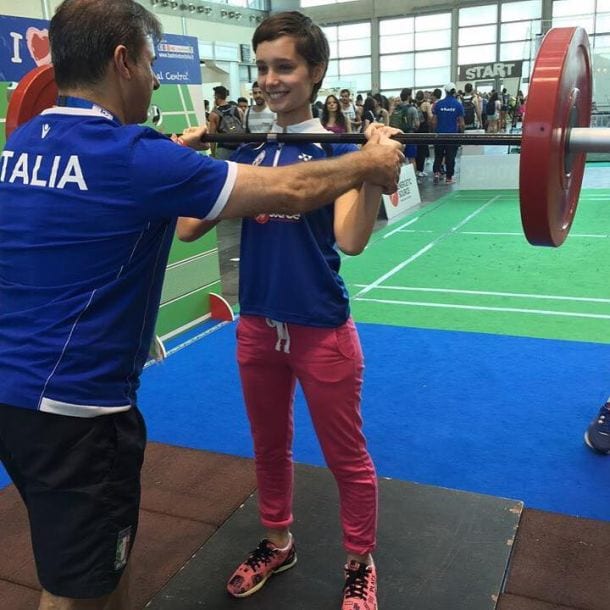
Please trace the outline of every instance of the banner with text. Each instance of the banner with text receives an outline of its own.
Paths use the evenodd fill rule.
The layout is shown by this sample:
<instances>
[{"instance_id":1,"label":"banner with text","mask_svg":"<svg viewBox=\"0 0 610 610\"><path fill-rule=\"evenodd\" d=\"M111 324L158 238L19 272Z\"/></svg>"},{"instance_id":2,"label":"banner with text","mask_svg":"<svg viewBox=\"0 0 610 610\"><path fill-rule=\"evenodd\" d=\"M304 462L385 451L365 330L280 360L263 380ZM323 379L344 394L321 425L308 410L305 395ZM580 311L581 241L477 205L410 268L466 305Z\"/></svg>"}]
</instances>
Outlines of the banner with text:
<instances>
[{"instance_id":1,"label":"banner with text","mask_svg":"<svg viewBox=\"0 0 610 610\"><path fill-rule=\"evenodd\" d=\"M418 186L413 164L407 163L402 166L397 191L391 195L382 195L385 212L388 220L416 206L421 203L421 199Z\"/></svg>"},{"instance_id":2,"label":"banner with text","mask_svg":"<svg viewBox=\"0 0 610 610\"><path fill-rule=\"evenodd\" d=\"M198 44L198 39L194 37L166 34L157 46L157 57L153 68L158 79L161 84L202 84Z\"/></svg>"},{"instance_id":3,"label":"banner with text","mask_svg":"<svg viewBox=\"0 0 610 610\"><path fill-rule=\"evenodd\" d=\"M518 78L522 76L522 71L523 61L512 61L510 62L500 62L460 66L458 80L461 81L472 81L492 79L496 77L503 78Z\"/></svg>"},{"instance_id":4,"label":"banner with text","mask_svg":"<svg viewBox=\"0 0 610 610\"><path fill-rule=\"evenodd\" d=\"M0 16L0 81L18 81L33 68L51 63L51 57L48 30L49 24L48 20L4 16ZM202 84L197 37L166 34L156 47L157 58L153 67L160 84Z\"/></svg>"},{"instance_id":5,"label":"banner with text","mask_svg":"<svg viewBox=\"0 0 610 610\"><path fill-rule=\"evenodd\" d=\"M0 81L18 81L33 68L51 63L50 47L48 33L48 21L40 19L0 16Z\"/></svg>"}]
</instances>

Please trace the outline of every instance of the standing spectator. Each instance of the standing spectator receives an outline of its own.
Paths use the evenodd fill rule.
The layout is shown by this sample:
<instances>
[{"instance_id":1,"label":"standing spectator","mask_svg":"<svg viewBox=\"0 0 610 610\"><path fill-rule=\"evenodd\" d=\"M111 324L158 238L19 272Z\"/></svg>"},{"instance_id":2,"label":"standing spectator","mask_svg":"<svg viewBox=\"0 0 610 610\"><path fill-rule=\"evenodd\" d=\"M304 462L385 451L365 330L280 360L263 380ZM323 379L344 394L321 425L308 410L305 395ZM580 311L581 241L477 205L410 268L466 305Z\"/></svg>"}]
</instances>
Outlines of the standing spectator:
<instances>
[{"instance_id":1,"label":"standing spectator","mask_svg":"<svg viewBox=\"0 0 610 610\"><path fill-rule=\"evenodd\" d=\"M213 88L215 101L215 108L210 112L209 121L209 133L229 133L224 126L229 123L235 127L237 132L243 131L243 126L241 118L241 112L238 108L227 101L229 90L225 87L221 85ZM226 144L212 144L211 148L213 156L219 159L227 160L231 155L237 146Z\"/></svg>"},{"instance_id":2,"label":"standing spectator","mask_svg":"<svg viewBox=\"0 0 610 610\"><path fill-rule=\"evenodd\" d=\"M375 103L375 108L374 112L376 121L385 125L389 127L389 103L386 97L381 95L380 93L377 93L372 96Z\"/></svg>"},{"instance_id":3,"label":"standing spectator","mask_svg":"<svg viewBox=\"0 0 610 610\"><path fill-rule=\"evenodd\" d=\"M422 90L416 92L416 106L419 112L419 126L417 130L418 133L429 133L433 116L431 103L426 100L426 96ZM417 177L421 179L427 175L424 170L425 166L425 161L429 156L429 145L425 144L421 144L417 146L416 157L416 167Z\"/></svg>"},{"instance_id":4,"label":"standing spectator","mask_svg":"<svg viewBox=\"0 0 610 610\"><path fill-rule=\"evenodd\" d=\"M347 89L342 89L340 92L340 97L341 111L350 123L350 132L358 132L362 123L362 117L361 112L357 106L351 101L351 92Z\"/></svg>"},{"instance_id":5,"label":"standing spectator","mask_svg":"<svg viewBox=\"0 0 610 610\"><path fill-rule=\"evenodd\" d=\"M486 104L487 126L487 133L498 133L500 114L501 104L498 98L498 93L494 90L491 94Z\"/></svg>"},{"instance_id":6,"label":"standing spectator","mask_svg":"<svg viewBox=\"0 0 610 610\"><path fill-rule=\"evenodd\" d=\"M246 97L238 97L237 102L237 106L239 109L241 113L242 121L245 114L246 112L249 107L249 103Z\"/></svg>"},{"instance_id":7,"label":"standing spectator","mask_svg":"<svg viewBox=\"0 0 610 610\"><path fill-rule=\"evenodd\" d=\"M351 133L351 126L350 122L343 113L340 103L335 95L329 95L325 101L321 119L322 126L329 131L336 133Z\"/></svg>"},{"instance_id":8,"label":"standing spectator","mask_svg":"<svg viewBox=\"0 0 610 610\"><path fill-rule=\"evenodd\" d=\"M454 83L448 83L445 87L446 97L435 103L433 110L433 122L434 130L438 133L457 133L463 131L464 127L463 110L462 104L455 99L456 88ZM446 168L446 173L445 184L454 184L455 159L457 152L457 145L435 145L435 157L433 169L434 175L434 183L438 185L440 178L440 174L441 164L444 158Z\"/></svg>"},{"instance_id":9,"label":"standing spectator","mask_svg":"<svg viewBox=\"0 0 610 610\"><path fill-rule=\"evenodd\" d=\"M509 95L506 88L503 88L501 92L500 101L499 130L503 132L506 131L507 123L506 119L509 107Z\"/></svg>"},{"instance_id":10,"label":"standing spectator","mask_svg":"<svg viewBox=\"0 0 610 610\"><path fill-rule=\"evenodd\" d=\"M401 130L405 133L414 133L419 127L420 122L418 110L413 104L411 88L402 88L398 102L389 116L389 125L393 127ZM417 151L416 145L411 144L406 146L405 151L405 155L408 161L414 164Z\"/></svg>"},{"instance_id":11,"label":"standing spectator","mask_svg":"<svg viewBox=\"0 0 610 610\"><path fill-rule=\"evenodd\" d=\"M361 131L364 133L370 124L376 122L375 110L377 104L373 97L367 96L364 102L363 107L362 120Z\"/></svg>"},{"instance_id":12,"label":"standing spectator","mask_svg":"<svg viewBox=\"0 0 610 610\"><path fill-rule=\"evenodd\" d=\"M482 123L481 119L480 102L479 96L475 92L471 83L466 83L464 95L462 99L462 103L464 110L464 130L470 130L477 129Z\"/></svg>"},{"instance_id":13,"label":"standing spectator","mask_svg":"<svg viewBox=\"0 0 610 610\"><path fill-rule=\"evenodd\" d=\"M254 105L249 107L246 113L244 121L246 132L251 133L265 133L269 132L276 118L275 113L270 110L267 105L262 92L256 80L252 86L252 97L254 101Z\"/></svg>"}]
</instances>

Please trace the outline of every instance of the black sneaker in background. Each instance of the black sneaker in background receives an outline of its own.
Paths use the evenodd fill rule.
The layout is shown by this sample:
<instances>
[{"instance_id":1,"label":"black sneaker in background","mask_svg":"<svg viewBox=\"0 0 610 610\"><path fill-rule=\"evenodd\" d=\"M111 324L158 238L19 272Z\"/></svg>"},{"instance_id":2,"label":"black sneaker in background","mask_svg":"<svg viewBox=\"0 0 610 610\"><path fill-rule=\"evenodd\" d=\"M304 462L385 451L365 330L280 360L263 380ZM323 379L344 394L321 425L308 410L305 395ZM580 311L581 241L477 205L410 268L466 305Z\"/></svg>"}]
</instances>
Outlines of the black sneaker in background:
<instances>
[{"instance_id":1,"label":"black sneaker in background","mask_svg":"<svg viewBox=\"0 0 610 610\"><path fill-rule=\"evenodd\" d=\"M586 444L592 449L600 453L610 454L610 402L604 405L600 410L598 415L594 421L592 421L585 433L584 438Z\"/></svg>"}]
</instances>

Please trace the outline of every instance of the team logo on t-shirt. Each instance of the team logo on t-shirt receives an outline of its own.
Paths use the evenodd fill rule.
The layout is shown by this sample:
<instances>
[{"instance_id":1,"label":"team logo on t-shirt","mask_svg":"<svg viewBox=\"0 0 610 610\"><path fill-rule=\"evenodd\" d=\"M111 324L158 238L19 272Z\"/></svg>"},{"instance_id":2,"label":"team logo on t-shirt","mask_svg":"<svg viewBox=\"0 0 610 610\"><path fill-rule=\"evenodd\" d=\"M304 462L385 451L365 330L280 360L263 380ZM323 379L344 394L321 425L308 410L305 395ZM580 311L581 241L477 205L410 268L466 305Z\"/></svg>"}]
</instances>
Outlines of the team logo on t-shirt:
<instances>
[{"instance_id":1,"label":"team logo on t-shirt","mask_svg":"<svg viewBox=\"0 0 610 610\"><path fill-rule=\"evenodd\" d=\"M301 220L301 216L300 212L295 214L260 214L255 217L255 221L260 224L264 224L270 221L270 220L282 222L298 222Z\"/></svg>"}]
</instances>

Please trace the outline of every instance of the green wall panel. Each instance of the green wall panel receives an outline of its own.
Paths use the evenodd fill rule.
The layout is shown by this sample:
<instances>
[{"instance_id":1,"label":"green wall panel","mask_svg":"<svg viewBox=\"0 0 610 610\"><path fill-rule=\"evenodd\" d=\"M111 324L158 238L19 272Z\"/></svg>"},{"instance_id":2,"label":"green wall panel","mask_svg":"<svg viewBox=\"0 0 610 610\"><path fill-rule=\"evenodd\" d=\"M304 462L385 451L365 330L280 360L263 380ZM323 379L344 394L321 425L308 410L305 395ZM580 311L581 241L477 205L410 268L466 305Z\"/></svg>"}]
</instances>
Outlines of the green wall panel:
<instances>
[{"instance_id":1,"label":"green wall panel","mask_svg":"<svg viewBox=\"0 0 610 610\"><path fill-rule=\"evenodd\" d=\"M219 281L207 286L203 287L196 292L178 299L162 305L159 312L156 331L157 335L162 337L168 334L190 322L208 314L210 310L209 303L209 292L221 293L221 283Z\"/></svg>"}]
</instances>

